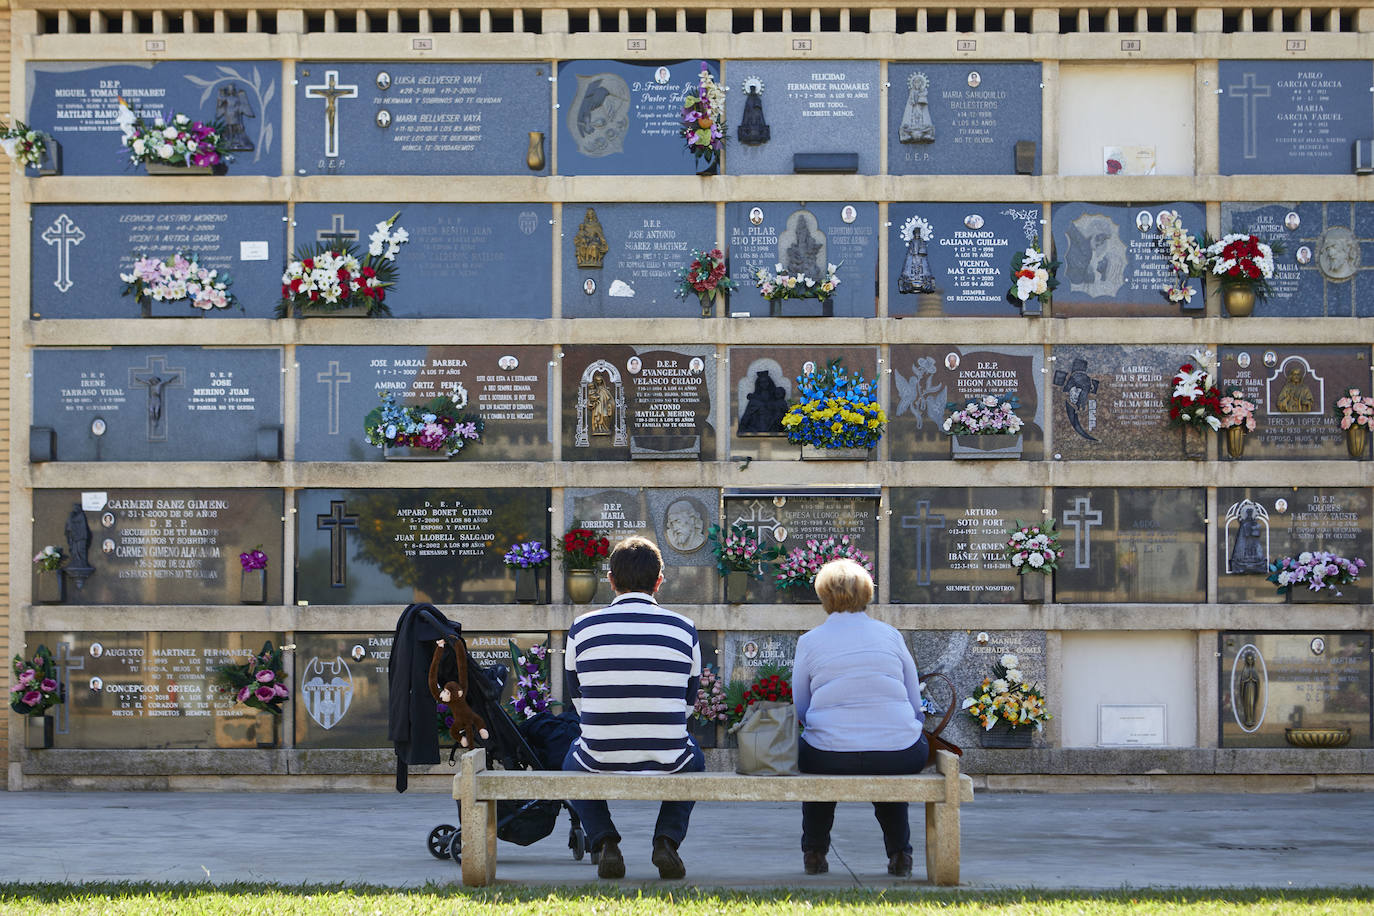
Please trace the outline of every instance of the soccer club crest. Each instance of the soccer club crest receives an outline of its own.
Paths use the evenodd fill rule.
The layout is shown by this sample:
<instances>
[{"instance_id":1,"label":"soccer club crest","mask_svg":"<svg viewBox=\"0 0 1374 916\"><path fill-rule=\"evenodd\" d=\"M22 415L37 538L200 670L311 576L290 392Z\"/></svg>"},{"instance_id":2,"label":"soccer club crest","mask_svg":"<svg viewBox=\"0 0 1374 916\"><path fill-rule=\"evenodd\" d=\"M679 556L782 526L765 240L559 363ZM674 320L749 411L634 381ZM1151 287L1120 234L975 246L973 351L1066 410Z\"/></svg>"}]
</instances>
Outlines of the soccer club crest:
<instances>
[{"instance_id":1,"label":"soccer club crest","mask_svg":"<svg viewBox=\"0 0 1374 916\"><path fill-rule=\"evenodd\" d=\"M311 718L324 729L330 729L340 722L348 711L354 693L351 673L344 659L340 657L326 664L317 657L311 659L305 666L301 681L300 695Z\"/></svg>"}]
</instances>

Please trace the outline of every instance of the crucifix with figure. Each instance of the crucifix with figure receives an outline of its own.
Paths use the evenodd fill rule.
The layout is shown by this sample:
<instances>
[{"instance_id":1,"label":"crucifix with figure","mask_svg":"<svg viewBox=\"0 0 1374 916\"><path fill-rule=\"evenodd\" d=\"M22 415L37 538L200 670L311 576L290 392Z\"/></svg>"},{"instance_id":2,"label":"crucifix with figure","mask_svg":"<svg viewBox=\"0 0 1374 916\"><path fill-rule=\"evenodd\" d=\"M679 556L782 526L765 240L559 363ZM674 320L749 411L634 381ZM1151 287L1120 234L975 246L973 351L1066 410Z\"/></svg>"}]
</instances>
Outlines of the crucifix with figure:
<instances>
[{"instance_id":1,"label":"crucifix with figure","mask_svg":"<svg viewBox=\"0 0 1374 916\"><path fill-rule=\"evenodd\" d=\"M162 442L168 440L165 389L184 387L185 371L184 367L168 367L163 356L148 356L143 368L130 368L130 385L145 386L147 395L147 438L149 442Z\"/></svg>"},{"instance_id":2,"label":"crucifix with figure","mask_svg":"<svg viewBox=\"0 0 1374 916\"><path fill-rule=\"evenodd\" d=\"M327 70L323 84L309 85L305 87L305 93L308 98L325 100L325 136L324 155L328 158L337 158L339 154L338 131L338 100L358 98L360 89L357 84L342 86L338 84L338 70Z\"/></svg>"}]
</instances>

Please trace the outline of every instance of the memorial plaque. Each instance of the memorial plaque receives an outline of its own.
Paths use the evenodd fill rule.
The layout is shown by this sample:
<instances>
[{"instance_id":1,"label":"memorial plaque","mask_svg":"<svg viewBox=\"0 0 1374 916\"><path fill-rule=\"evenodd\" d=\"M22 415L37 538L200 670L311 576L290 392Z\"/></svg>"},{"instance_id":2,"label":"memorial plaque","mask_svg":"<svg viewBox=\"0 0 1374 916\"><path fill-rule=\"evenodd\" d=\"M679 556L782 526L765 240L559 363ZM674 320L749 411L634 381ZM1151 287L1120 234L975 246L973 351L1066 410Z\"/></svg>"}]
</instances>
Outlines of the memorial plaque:
<instances>
[{"instance_id":1,"label":"memorial plaque","mask_svg":"<svg viewBox=\"0 0 1374 916\"><path fill-rule=\"evenodd\" d=\"M794 661L797 641L802 631L731 632L725 632L723 653L721 657L721 674L726 684L736 681L747 684L757 678L765 666L784 667L790 670Z\"/></svg>"},{"instance_id":2,"label":"memorial plaque","mask_svg":"<svg viewBox=\"0 0 1374 916\"><path fill-rule=\"evenodd\" d=\"M558 63L558 173L562 175L609 175L692 174L698 170L697 161L688 150L680 131L683 102L687 92L697 93L702 60L632 62L605 60L571 60ZM710 73L719 83L720 69L717 61L706 61Z\"/></svg>"},{"instance_id":3,"label":"memorial plaque","mask_svg":"<svg viewBox=\"0 0 1374 916\"><path fill-rule=\"evenodd\" d=\"M1220 61L1218 74L1220 93L1219 106L1220 174L1349 174L1352 169L1352 142L1374 136L1374 112L1370 106L1369 89L1374 79L1374 64L1367 60L1279 60L1271 61Z\"/></svg>"},{"instance_id":4,"label":"memorial plaque","mask_svg":"<svg viewBox=\"0 0 1374 916\"><path fill-rule=\"evenodd\" d=\"M1195 203L1171 202L1166 203L1121 205L1089 203L1063 203L1052 206L1054 245L1053 256L1062 263L1057 275L1060 283L1054 294L1052 307L1055 317L1093 316L1106 317L1176 316L1190 311L1200 313L1204 306L1201 280L1188 281L1198 290L1187 310L1168 300L1163 290L1175 280L1163 251L1158 244L1157 219L1160 211L1177 211L1184 226L1200 239L1206 224L1203 206Z\"/></svg>"},{"instance_id":5,"label":"memorial plaque","mask_svg":"<svg viewBox=\"0 0 1374 916\"><path fill-rule=\"evenodd\" d=\"M50 319L139 318L143 310L136 297L120 295L126 285L119 275L131 272L135 259L142 255L166 260L179 253L195 253L201 266L229 275L229 290L239 302L236 306L205 311L192 306L189 299L151 303L152 317L271 318L280 295L282 270L286 249L286 209L280 205L198 203L169 205L107 204L34 205L30 227L32 317Z\"/></svg>"},{"instance_id":6,"label":"memorial plaque","mask_svg":"<svg viewBox=\"0 0 1374 916\"><path fill-rule=\"evenodd\" d=\"M858 174L879 173L881 79L877 61L838 60L730 60L728 65L727 122L727 167L732 175L793 174L796 154L836 153L857 155ZM757 143L759 123L766 125L768 139ZM749 124L742 136L741 128L747 117Z\"/></svg>"},{"instance_id":7,"label":"memorial plaque","mask_svg":"<svg viewBox=\"0 0 1374 916\"><path fill-rule=\"evenodd\" d=\"M1182 429L1169 426L1169 404L1172 393L1172 380L1181 365L1192 362L1189 348L1182 346L1087 345L1053 347L1048 399L1054 432L1054 458L1068 460L1176 460L1184 458Z\"/></svg>"},{"instance_id":8,"label":"memorial plaque","mask_svg":"<svg viewBox=\"0 0 1374 916\"><path fill-rule=\"evenodd\" d=\"M517 540L549 541L549 491L544 488L511 488L467 489L305 489L297 494L297 598L313 604L382 604L402 606L420 601L438 604L514 604L514 579L502 562L503 553Z\"/></svg>"},{"instance_id":9,"label":"memorial plaque","mask_svg":"<svg viewBox=\"0 0 1374 916\"><path fill-rule=\"evenodd\" d=\"M731 458L750 457L767 460L794 460L800 455L800 446L788 442L781 426L781 421L789 406L798 402L797 378L810 369L823 370L829 362L838 359L847 372L860 374L867 380L874 380L878 368L876 347L826 347L822 348L760 347L732 347L729 352Z\"/></svg>"},{"instance_id":10,"label":"memorial plaque","mask_svg":"<svg viewBox=\"0 0 1374 916\"><path fill-rule=\"evenodd\" d=\"M1226 202L1221 205L1223 233L1252 233L1271 245L1282 244L1284 251L1274 255L1275 276L1269 280L1270 293L1265 301L1257 304L1265 316L1296 316L1325 315L1351 317L1354 313L1351 295L1355 284L1326 282L1315 255L1320 248L1318 241L1325 229L1325 211L1330 210L1337 221L1344 221L1343 230L1349 232L1352 203L1246 203Z\"/></svg>"},{"instance_id":11,"label":"memorial plaque","mask_svg":"<svg viewBox=\"0 0 1374 916\"><path fill-rule=\"evenodd\" d=\"M551 316L552 208L544 203L410 204L298 204L294 211L296 248L311 244L355 244L363 252L377 224L400 212L396 225L405 228L410 236L397 255L398 282L384 300L395 318L547 318Z\"/></svg>"},{"instance_id":12,"label":"memorial plaque","mask_svg":"<svg viewBox=\"0 0 1374 916\"><path fill-rule=\"evenodd\" d=\"M691 263L693 250L711 250L716 246L715 204L565 204L562 221L562 317L700 317L700 302L694 294L682 300L675 297L679 272ZM718 308L726 309L723 295Z\"/></svg>"},{"instance_id":13,"label":"memorial plaque","mask_svg":"<svg viewBox=\"0 0 1374 916\"><path fill-rule=\"evenodd\" d=\"M1041 113L1042 109L1041 67L1040 63L993 63L984 61L975 66L969 63L890 63L888 67L888 173L894 174L940 175L949 174L1040 174ZM1017 168L1016 143L1029 140L1034 145L1033 168L1027 173Z\"/></svg>"},{"instance_id":14,"label":"memorial plaque","mask_svg":"<svg viewBox=\"0 0 1374 916\"><path fill-rule=\"evenodd\" d=\"M53 709L56 748L105 749L238 748L279 747L283 741L279 723L273 715L238 703L232 695L220 692L214 676L217 666L244 664L269 640L278 648L285 641L282 632L85 631L81 632L28 632L25 637L28 646L46 645L52 650L67 700Z\"/></svg>"},{"instance_id":15,"label":"memorial plaque","mask_svg":"<svg viewBox=\"0 0 1374 916\"><path fill-rule=\"evenodd\" d=\"M257 547L267 554L266 605L282 603L282 576L287 564L283 549L283 493L278 489L113 489L108 491L40 488L33 493L33 544L60 546L68 560L63 567L67 605L229 605L241 603L241 554Z\"/></svg>"},{"instance_id":16,"label":"memorial plaque","mask_svg":"<svg viewBox=\"0 0 1374 916\"><path fill-rule=\"evenodd\" d=\"M1345 435L1331 406L1352 387L1367 393L1371 383L1369 347L1316 346L1297 347L1278 344L1269 346L1223 347L1220 352L1220 388L1225 392L1241 389L1245 398L1259 406L1255 413L1256 429L1246 435L1245 458L1290 459L1298 460L1346 458Z\"/></svg>"},{"instance_id":17,"label":"memorial plaque","mask_svg":"<svg viewBox=\"0 0 1374 916\"><path fill-rule=\"evenodd\" d=\"M28 63L28 123L35 129L48 132L62 145L62 172L67 175L121 175L133 169L116 120L121 96L147 120L179 114L209 123L223 121L225 142L234 158L228 165L229 175L281 175L281 67L278 61L220 61L157 61L111 64L76 62Z\"/></svg>"},{"instance_id":18,"label":"memorial plaque","mask_svg":"<svg viewBox=\"0 0 1374 916\"><path fill-rule=\"evenodd\" d=\"M1055 601L1069 603L1196 603L1205 601L1207 535L1205 491L1199 488L1101 488L1055 488L1053 495L1053 511L1065 556L1059 560L1054 589Z\"/></svg>"},{"instance_id":19,"label":"memorial plaque","mask_svg":"<svg viewBox=\"0 0 1374 916\"><path fill-rule=\"evenodd\" d=\"M1044 423L1042 409L1046 380L1043 351L1041 347L1019 346L993 347L894 344L891 349L891 378L889 425L885 435L891 460L915 459L950 460L952 438L942 430L948 402L962 406L968 401L987 395L1016 397L1021 405L1014 411L1024 424L1021 431L1021 459L1038 461L1044 458Z\"/></svg>"},{"instance_id":20,"label":"memorial plaque","mask_svg":"<svg viewBox=\"0 0 1374 916\"><path fill-rule=\"evenodd\" d=\"M716 562L707 539L708 529L718 522L718 491L703 489L619 489L597 490L569 488L565 490L565 518L570 519L568 527L578 526L594 530L616 542L629 536L641 536L655 542L663 556L665 581L659 592L659 600L666 605L713 603L720 589ZM610 589L602 588L608 602Z\"/></svg>"},{"instance_id":21,"label":"memorial plaque","mask_svg":"<svg viewBox=\"0 0 1374 916\"><path fill-rule=\"evenodd\" d=\"M1011 284L1011 257L1045 236L1042 207L1032 204L956 203L892 203L889 208L889 315L898 316L914 315L918 317L975 316L1017 317L1018 309L1006 297Z\"/></svg>"},{"instance_id":22,"label":"memorial plaque","mask_svg":"<svg viewBox=\"0 0 1374 916\"><path fill-rule=\"evenodd\" d=\"M890 492L891 572L891 604L1004 604L1021 602L1020 577L1004 558L1003 549L1014 524L1039 524L1044 520L1043 493L1037 488L892 488Z\"/></svg>"},{"instance_id":23,"label":"memorial plaque","mask_svg":"<svg viewBox=\"0 0 1374 916\"><path fill-rule=\"evenodd\" d=\"M916 630L905 633L919 676L924 680L928 674L941 673L951 678L957 692L956 707L943 736L965 749L978 747L982 726L957 705L965 697L970 696L986 677L992 677L992 666L1008 653L1016 655L1025 680L1046 692L1051 715L1062 714L1058 698L1048 683L1046 655L1046 633L1040 630L970 630ZM926 697L939 711L927 713L928 720L939 721L950 699L944 684L934 683L927 688ZM1036 737L1043 733L1031 731Z\"/></svg>"},{"instance_id":24,"label":"memorial plaque","mask_svg":"<svg viewBox=\"0 0 1374 916\"><path fill-rule=\"evenodd\" d=\"M1369 489L1343 488L1257 488L1218 487L1218 535L1216 547L1219 603L1246 602L1284 603L1285 597L1276 593L1276 585L1266 580L1269 565L1308 551L1326 550L1349 559L1359 558L1371 563L1371 497ZM1370 603L1372 591L1367 573L1355 585L1339 587L1343 600ZM1333 593L1322 591L1319 595L1330 598Z\"/></svg>"},{"instance_id":25,"label":"memorial plaque","mask_svg":"<svg viewBox=\"0 0 1374 916\"><path fill-rule=\"evenodd\" d=\"M296 458L305 461L385 461L384 450L366 442L363 422L385 392L392 392L401 404L419 405L441 394L467 399L463 412L479 415L486 423L480 441L467 445L451 461L539 460L551 458L551 418L547 409L552 385L548 348L532 346L433 346L425 347L299 346L295 354L299 365L300 405Z\"/></svg>"},{"instance_id":26,"label":"memorial plaque","mask_svg":"<svg viewBox=\"0 0 1374 916\"><path fill-rule=\"evenodd\" d=\"M260 431L268 430L273 442L279 444L282 424L282 357L280 349L180 347L123 347L92 349L37 349L33 351L33 425L55 430L55 461L237 461L278 460L281 452L261 455L258 439Z\"/></svg>"},{"instance_id":27,"label":"memorial plaque","mask_svg":"<svg viewBox=\"0 0 1374 916\"><path fill-rule=\"evenodd\" d=\"M471 62L413 63L386 61L360 63L311 61L296 64L296 173L340 175L548 175L552 155L548 137L550 126L550 65L542 62L503 63Z\"/></svg>"},{"instance_id":28,"label":"memorial plaque","mask_svg":"<svg viewBox=\"0 0 1374 916\"><path fill-rule=\"evenodd\" d=\"M875 488L813 488L804 491L779 489L726 490L724 494L724 515L721 521L723 528L739 524L749 529L764 545L777 547L786 552L806 548L808 542L848 536L857 548L870 558L875 586L879 578L877 527L879 495ZM761 581L751 579L748 584L747 603L806 604L819 603L811 586L778 588L775 575L770 570Z\"/></svg>"},{"instance_id":29,"label":"memorial plaque","mask_svg":"<svg viewBox=\"0 0 1374 916\"><path fill-rule=\"evenodd\" d=\"M734 202L725 205L729 230L729 272L740 288L729 298L732 316L760 317L778 314L788 317L873 317L878 313L876 292L878 253L877 207L872 203L813 202L796 204L775 201L754 203ZM755 283L755 272L761 268L774 272L779 264L791 274L823 280L830 264L836 265L839 284L828 302L812 298L771 302L762 296Z\"/></svg>"},{"instance_id":30,"label":"memorial plaque","mask_svg":"<svg viewBox=\"0 0 1374 916\"><path fill-rule=\"evenodd\" d=\"M1219 742L1221 747L1303 747L1301 729L1349 730L1348 748L1371 748L1371 633L1367 631L1338 632L1316 631L1293 633L1227 632L1219 633Z\"/></svg>"},{"instance_id":31,"label":"memorial plaque","mask_svg":"<svg viewBox=\"0 0 1374 916\"><path fill-rule=\"evenodd\" d=\"M563 348L563 460L607 460L640 459L715 460L716 432L711 418L716 386L715 349L708 345L659 348L649 346L607 345L599 346L568 346Z\"/></svg>"}]
</instances>

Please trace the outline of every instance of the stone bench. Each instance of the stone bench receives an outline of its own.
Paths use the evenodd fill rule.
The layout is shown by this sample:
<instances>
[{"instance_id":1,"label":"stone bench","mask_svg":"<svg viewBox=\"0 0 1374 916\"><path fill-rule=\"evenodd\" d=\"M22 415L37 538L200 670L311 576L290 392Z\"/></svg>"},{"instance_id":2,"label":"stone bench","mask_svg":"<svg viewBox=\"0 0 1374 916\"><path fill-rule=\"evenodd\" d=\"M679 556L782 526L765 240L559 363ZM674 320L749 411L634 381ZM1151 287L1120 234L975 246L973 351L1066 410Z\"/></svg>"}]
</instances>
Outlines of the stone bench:
<instances>
[{"instance_id":1,"label":"stone bench","mask_svg":"<svg viewBox=\"0 0 1374 916\"><path fill-rule=\"evenodd\" d=\"M463 885L484 886L494 882L497 851L497 802L503 800L546 799L664 800L789 802L816 801L857 802L924 802L926 806L926 877L936 885L958 885L960 870L960 803L973 801L972 779L960 773L958 757L946 751L937 752L936 771L904 776L855 776L805 775L793 777L760 777L715 772L633 776L557 771L486 770L485 751L478 748L463 754L460 772L454 776L453 797L459 801L462 835L461 865Z\"/></svg>"}]
</instances>

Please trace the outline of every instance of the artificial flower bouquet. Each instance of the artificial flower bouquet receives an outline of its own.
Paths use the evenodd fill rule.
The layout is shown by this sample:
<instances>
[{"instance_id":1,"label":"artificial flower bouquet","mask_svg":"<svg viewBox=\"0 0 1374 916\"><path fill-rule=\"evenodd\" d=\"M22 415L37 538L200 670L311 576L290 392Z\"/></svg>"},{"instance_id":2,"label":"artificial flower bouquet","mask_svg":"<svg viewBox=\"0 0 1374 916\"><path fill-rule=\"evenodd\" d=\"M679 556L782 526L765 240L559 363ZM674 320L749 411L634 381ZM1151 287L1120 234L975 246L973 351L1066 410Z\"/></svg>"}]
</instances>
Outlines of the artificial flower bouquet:
<instances>
[{"instance_id":1,"label":"artificial flower bouquet","mask_svg":"<svg viewBox=\"0 0 1374 916\"><path fill-rule=\"evenodd\" d=\"M1267 244L1255 236L1247 233L1233 233L1225 236L1205 248L1209 274L1220 279L1223 284L1245 286L1252 289L1257 300L1264 302L1272 291L1269 281L1274 275L1274 254L1282 252L1282 246Z\"/></svg>"},{"instance_id":2,"label":"artificial flower bouquet","mask_svg":"<svg viewBox=\"0 0 1374 916\"><path fill-rule=\"evenodd\" d=\"M139 301L157 301L174 302L186 300L191 307L207 311L226 308L238 304L236 298L229 290L232 281L227 272L222 274L218 270L200 266L196 252L182 252L161 260L143 253L138 256L129 272L120 274L120 278L126 285L121 295L130 295Z\"/></svg>"},{"instance_id":3,"label":"artificial flower bouquet","mask_svg":"<svg viewBox=\"0 0 1374 916\"><path fill-rule=\"evenodd\" d=\"M528 541L526 542L517 542L508 549L503 556L503 562L506 567L513 569L533 569L547 566L551 556L541 541Z\"/></svg>"},{"instance_id":4,"label":"artificial flower bouquet","mask_svg":"<svg viewBox=\"0 0 1374 916\"><path fill-rule=\"evenodd\" d=\"M158 116L148 121L120 97L117 123L121 132L123 145L128 149L131 163L149 163L180 167L218 167L231 160L222 124L217 121L206 123L175 112L168 118Z\"/></svg>"},{"instance_id":5,"label":"artificial flower bouquet","mask_svg":"<svg viewBox=\"0 0 1374 916\"><path fill-rule=\"evenodd\" d=\"M290 694L282 657L282 649L276 648L269 641L264 643L262 650L244 664L218 666L215 670L215 679L219 686L219 692L233 695L237 701L250 707L280 716L283 704Z\"/></svg>"},{"instance_id":6,"label":"artificial flower bouquet","mask_svg":"<svg viewBox=\"0 0 1374 916\"><path fill-rule=\"evenodd\" d=\"M380 395L381 403L365 417L365 440L376 447L416 447L453 456L472 443L479 442L484 429L484 422L479 416L462 412L468 401L466 389L460 383L449 395L439 395L420 406L406 407L399 404L392 391L385 391Z\"/></svg>"},{"instance_id":7,"label":"artificial flower bouquet","mask_svg":"<svg viewBox=\"0 0 1374 916\"><path fill-rule=\"evenodd\" d=\"M569 530L557 545L565 569L582 570L592 570L609 555L610 547L609 539L592 530L580 527Z\"/></svg>"},{"instance_id":8,"label":"artificial flower bouquet","mask_svg":"<svg viewBox=\"0 0 1374 916\"><path fill-rule=\"evenodd\" d=\"M21 167L40 167L47 156L47 142L43 133L34 130L22 121L16 119L11 125L0 121L0 148L3 148L9 159Z\"/></svg>"},{"instance_id":9,"label":"artificial flower bouquet","mask_svg":"<svg viewBox=\"0 0 1374 916\"><path fill-rule=\"evenodd\" d=\"M961 704L966 713L986 730L990 730L999 722L1006 722L1011 730L1023 726L1032 726L1038 730L1043 729L1043 723L1052 718L1046 707L1043 691L1025 681L1023 672L1018 668L1019 661L1016 655L1008 653L1003 655L993 666L992 675L984 678L982 682Z\"/></svg>"},{"instance_id":10,"label":"artificial flower bouquet","mask_svg":"<svg viewBox=\"0 0 1374 916\"><path fill-rule=\"evenodd\" d=\"M1333 409L1340 422L1340 429L1348 430L1356 426L1370 426L1374 421L1374 397L1362 396L1359 389L1349 388L1344 395L1336 400L1333 404Z\"/></svg>"},{"instance_id":11,"label":"artificial flower bouquet","mask_svg":"<svg viewBox=\"0 0 1374 916\"><path fill-rule=\"evenodd\" d=\"M1007 294L1009 300L1023 306L1033 298L1043 305L1048 305L1059 282L1056 277L1060 262L1048 259L1040 247L1038 237L1025 249L1014 252L1011 259L1011 269L1012 285Z\"/></svg>"},{"instance_id":12,"label":"artificial flower bouquet","mask_svg":"<svg viewBox=\"0 0 1374 916\"><path fill-rule=\"evenodd\" d=\"M708 168L717 162L725 144L725 93L711 76L707 63L702 61L697 87L686 93L680 118L681 134L685 141L687 151L693 154L699 170Z\"/></svg>"},{"instance_id":13,"label":"artificial flower bouquet","mask_svg":"<svg viewBox=\"0 0 1374 916\"><path fill-rule=\"evenodd\" d=\"M1198 290L1188 284L1188 280L1201 278L1207 274L1210 263L1206 250L1211 240L1204 238L1201 242L1184 227L1177 211L1162 211L1157 218L1158 245L1162 248L1175 279L1163 292L1170 301L1187 305Z\"/></svg>"},{"instance_id":14,"label":"artificial flower bouquet","mask_svg":"<svg viewBox=\"0 0 1374 916\"><path fill-rule=\"evenodd\" d=\"M1169 411L1170 425L1186 428L1218 430L1223 425L1219 414L1221 407L1221 397L1215 382L1215 372L1212 365L1213 355L1210 351L1199 351L1192 354L1193 362L1183 363L1172 380L1173 387Z\"/></svg>"},{"instance_id":15,"label":"artificial flower bouquet","mask_svg":"<svg viewBox=\"0 0 1374 916\"><path fill-rule=\"evenodd\" d=\"M993 395L989 394L966 402L962 407L952 402L946 404L947 416L942 427L947 435L1018 435L1024 426L1023 421L1013 412L1021 406L1016 395Z\"/></svg>"},{"instance_id":16,"label":"artificial flower bouquet","mask_svg":"<svg viewBox=\"0 0 1374 916\"><path fill-rule=\"evenodd\" d=\"M242 570L246 572L265 569L268 561L267 555L262 551L259 544L250 551L240 553L239 557Z\"/></svg>"},{"instance_id":17,"label":"artificial flower bouquet","mask_svg":"<svg viewBox=\"0 0 1374 916\"><path fill-rule=\"evenodd\" d=\"M776 565L775 583L778 588L807 587L812 586L819 571L826 563L840 559L849 559L858 563L871 574L875 571L872 559L854 543L848 535L842 535L837 539L832 536L821 539L809 539L804 546L797 547L781 556Z\"/></svg>"},{"instance_id":18,"label":"artificial flower bouquet","mask_svg":"<svg viewBox=\"0 0 1374 916\"><path fill-rule=\"evenodd\" d=\"M1244 427L1247 433L1254 431L1257 424L1253 413L1259 408L1257 404L1245 398L1239 389L1233 389L1229 395L1220 398L1219 405L1221 428Z\"/></svg>"},{"instance_id":19,"label":"artificial flower bouquet","mask_svg":"<svg viewBox=\"0 0 1374 916\"><path fill-rule=\"evenodd\" d=\"M513 670L516 679L514 696L507 702L519 722L547 711L558 702L551 699L551 690L549 680L549 652L547 646L539 644L522 653L514 641L507 641Z\"/></svg>"},{"instance_id":20,"label":"artificial flower bouquet","mask_svg":"<svg viewBox=\"0 0 1374 916\"><path fill-rule=\"evenodd\" d=\"M718 291L729 293L738 288L738 283L726 274L727 266L723 252L718 247L707 251L694 249L691 262L678 272L678 285L675 291L676 298L685 299L690 295L697 297L701 305L703 317L709 317L712 301Z\"/></svg>"},{"instance_id":21,"label":"artificial flower bouquet","mask_svg":"<svg viewBox=\"0 0 1374 916\"><path fill-rule=\"evenodd\" d=\"M799 402L791 406L781 422L789 442L824 448L871 448L882 438L887 418L877 399L877 382L865 380L860 374L848 374L836 359L823 368L807 372L797 378Z\"/></svg>"},{"instance_id":22,"label":"artificial flower bouquet","mask_svg":"<svg viewBox=\"0 0 1374 916\"><path fill-rule=\"evenodd\" d=\"M1348 559L1327 551L1304 551L1296 557L1286 557L1270 565L1270 573L1266 579L1276 585L1278 594L1288 594L1294 585L1306 585L1307 591L1316 592L1330 590L1341 596L1340 586L1356 585L1361 570L1366 566L1365 561L1359 558Z\"/></svg>"},{"instance_id":23,"label":"artificial flower bouquet","mask_svg":"<svg viewBox=\"0 0 1374 916\"><path fill-rule=\"evenodd\" d=\"M52 545L47 545L33 557L33 562L40 572L50 572L58 570L66 558L60 548Z\"/></svg>"},{"instance_id":24,"label":"artificial flower bouquet","mask_svg":"<svg viewBox=\"0 0 1374 916\"><path fill-rule=\"evenodd\" d=\"M737 681L730 684L726 692L726 701L728 720L733 724L741 721L749 707L760 702L772 702L793 703L793 693L790 683L791 673L789 669L782 666L766 665L760 668L758 676L747 684Z\"/></svg>"},{"instance_id":25,"label":"artificial flower bouquet","mask_svg":"<svg viewBox=\"0 0 1374 916\"><path fill-rule=\"evenodd\" d=\"M727 531L716 525L709 526L708 537L719 574L725 576L732 572L746 572L753 579L761 579L763 565L777 556L778 548L763 545L751 530L737 521Z\"/></svg>"},{"instance_id":26,"label":"artificial flower bouquet","mask_svg":"<svg viewBox=\"0 0 1374 916\"><path fill-rule=\"evenodd\" d=\"M391 314L384 298L398 280L396 257L401 245L409 240L408 230L396 225L400 211L378 224L369 237L368 251L360 256L356 245L316 243L299 249L282 276L282 297L276 308L276 318L286 317L295 310L326 313L357 307L365 308L367 316L372 318Z\"/></svg>"},{"instance_id":27,"label":"artificial flower bouquet","mask_svg":"<svg viewBox=\"0 0 1374 916\"><path fill-rule=\"evenodd\" d=\"M1022 576L1028 571L1049 575L1057 569L1057 562L1063 555L1054 521L1050 519L1044 525L1024 525L1014 520L1010 535L1003 549L1004 559Z\"/></svg>"},{"instance_id":28,"label":"artificial flower bouquet","mask_svg":"<svg viewBox=\"0 0 1374 916\"><path fill-rule=\"evenodd\" d=\"M840 283L838 276L839 265L827 263L825 277L813 278L799 272L794 274L785 269L781 263L777 263L771 271L766 268L758 268L753 271L756 286L764 298L771 301L789 299L803 299L812 298L824 300L831 296Z\"/></svg>"},{"instance_id":29,"label":"artificial flower bouquet","mask_svg":"<svg viewBox=\"0 0 1374 916\"><path fill-rule=\"evenodd\" d=\"M730 707L727 702L726 688L721 679L717 670L711 666L703 666L697 695L690 718L701 724L711 724L730 721Z\"/></svg>"},{"instance_id":30,"label":"artificial flower bouquet","mask_svg":"<svg viewBox=\"0 0 1374 916\"><path fill-rule=\"evenodd\" d=\"M15 655L12 662L13 683L11 687L10 708L20 716L40 716L53 707L65 701L57 676L57 667L50 651L45 646L39 645L31 658Z\"/></svg>"}]
</instances>

